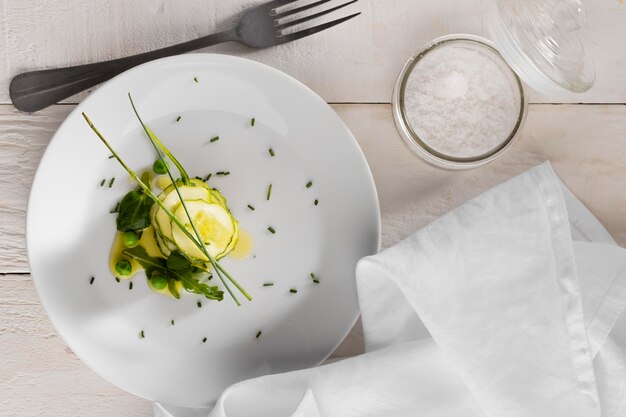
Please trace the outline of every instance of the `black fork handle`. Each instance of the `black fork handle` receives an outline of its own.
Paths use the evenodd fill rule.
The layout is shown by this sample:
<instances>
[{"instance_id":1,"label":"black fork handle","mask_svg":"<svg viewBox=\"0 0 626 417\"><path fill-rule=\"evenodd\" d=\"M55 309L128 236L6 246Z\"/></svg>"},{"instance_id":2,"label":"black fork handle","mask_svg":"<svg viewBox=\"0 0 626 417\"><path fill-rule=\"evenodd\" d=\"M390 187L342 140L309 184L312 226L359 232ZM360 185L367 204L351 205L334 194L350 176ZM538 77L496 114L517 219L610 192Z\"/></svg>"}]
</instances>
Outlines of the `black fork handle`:
<instances>
[{"instance_id":1,"label":"black fork handle","mask_svg":"<svg viewBox=\"0 0 626 417\"><path fill-rule=\"evenodd\" d=\"M160 58L181 54L225 42L237 40L233 30L227 30L168 47L127 57L102 62L69 67L35 71L19 74L12 79L10 86L10 96L14 106L19 110L27 112L38 111L89 88L106 81L123 72L138 65Z\"/></svg>"}]
</instances>

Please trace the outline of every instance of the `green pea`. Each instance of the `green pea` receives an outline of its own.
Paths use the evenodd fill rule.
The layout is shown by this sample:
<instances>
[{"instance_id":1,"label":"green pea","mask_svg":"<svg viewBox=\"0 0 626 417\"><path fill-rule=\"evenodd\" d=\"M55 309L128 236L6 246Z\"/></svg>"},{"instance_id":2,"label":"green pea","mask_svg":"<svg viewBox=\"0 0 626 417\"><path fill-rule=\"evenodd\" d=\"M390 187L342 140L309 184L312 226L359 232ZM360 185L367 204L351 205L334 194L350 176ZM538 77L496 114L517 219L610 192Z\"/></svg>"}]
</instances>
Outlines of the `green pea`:
<instances>
[{"instance_id":1,"label":"green pea","mask_svg":"<svg viewBox=\"0 0 626 417\"><path fill-rule=\"evenodd\" d=\"M152 275L149 281L150 285L156 290L162 290L166 288L168 284L167 280L164 276L159 273L155 271Z\"/></svg>"},{"instance_id":2,"label":"green pea","mask_svg":"<svg viewBox=\"0 0 626 417\"><path fill-rule=\"evenodd\" d=\"M129 248L133 248L137 246L139 242L139 238L137 234L131 231L128 231L123 233L122 238L123 243L125 247Z\"/></svg>"},{"instance_id":3,"label":"green pea","mask_svg":"<svg viewBox=\"0 0 626 417\"><path fill-rule=\"evenodd\" d=\"M165 163L160 159L159 159L154 162L154 163L152 168L155 173L161 175L162 175L166 174L169 168L169 164Z\"/></svg>"},{"instance_id":4,"label":"green pea","mask_svg":"<svg viewBox=\"0 0 626 417\"><path fill-rule=\"evenodd\" d=\"M131 274L132 272L132 267L131 263L127 260L125 259L121 259L116 263L115 268L116 272L120 275L123 276L127 276Z\"/></svg>"}]
</instances>

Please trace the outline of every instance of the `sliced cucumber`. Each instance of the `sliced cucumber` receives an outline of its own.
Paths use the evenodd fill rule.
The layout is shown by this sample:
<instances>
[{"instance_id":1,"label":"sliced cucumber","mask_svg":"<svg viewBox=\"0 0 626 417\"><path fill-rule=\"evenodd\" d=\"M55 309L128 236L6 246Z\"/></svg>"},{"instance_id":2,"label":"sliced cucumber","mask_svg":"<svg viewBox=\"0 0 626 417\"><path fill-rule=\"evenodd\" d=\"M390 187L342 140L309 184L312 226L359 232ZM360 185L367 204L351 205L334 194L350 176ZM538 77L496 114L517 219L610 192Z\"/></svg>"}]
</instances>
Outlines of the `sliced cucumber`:
<instances>
[{"instance_id":1,"label":"sliced cucumber","mask_svg":"<svg viewBox=\"0 0 626 417\"><path fill-rule=\"evenodd\" d=\"M204 200L210 203L211 196L209 190L203 187L197 186L180 186L179 188L180 194L184 201L193 200ZM170 240L173 240L170 224L170 219L166 212L157 206L154 216L155 225L162 236ZM172 188L170 191L162 201L165 207L173 213L180 205L180 200L178 194L172 185Z\"/></svg>"},{"instance_id":2,"label":"sliced cucumber","mask_svg":"<svg viewBox=\"0 0 626 417\"><path fill-rule=\"evenodd\" d=\"M212 203L208 203L204 200L199 200L187 201L185 198L185 203L190 216L199 233L208 252L213 257L218 259L228 253L227 251L232 242L237 238L238 231L237 222L230 214L226 208L219 204ZM209 261L206 257L190 239L177 227L170 226L174 242L181 252L188 256L190 259L197 260L204 262ZM189 222L184 208L181 204L176 210L174 214L187 228L193 236L194 232Z\"/></svg>"}]
</instances>

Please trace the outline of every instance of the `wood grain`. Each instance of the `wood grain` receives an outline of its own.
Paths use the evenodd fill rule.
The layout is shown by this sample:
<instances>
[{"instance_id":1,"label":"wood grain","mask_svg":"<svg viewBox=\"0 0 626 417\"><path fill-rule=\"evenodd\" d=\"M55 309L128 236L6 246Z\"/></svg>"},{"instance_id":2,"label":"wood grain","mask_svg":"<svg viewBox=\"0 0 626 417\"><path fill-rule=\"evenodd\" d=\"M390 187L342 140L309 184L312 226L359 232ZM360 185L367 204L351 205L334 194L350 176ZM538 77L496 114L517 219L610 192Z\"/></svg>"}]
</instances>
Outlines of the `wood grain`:
<instances>
[{"instance_id":1,"label":"wood grain","mask_svg":"<svg viewBox=\"0 0 626 417\"><path fill-rule=\"evenodd\" d=\"M626 195L623 191L623 180L626 176L626 106L610 105L581 106L575 105L532 105L523 135L517 145L501 159L481 169L465 172L446 172L426 165L409 151L398 137L391 116L389 105L351 105L333 105L352 130L364 151L377 184L383 219L383 246L387 247L472 197L489 188L546 160L551 160L557 172L622 245L626 245ZM5 239L0 249L0 273L28 272L24 238L24 220L28 193L37 164L53 132L74 106L56 106L34 115L24 115L7 106L0 106L0 188L2 192L0 234Z\"/></svg>"},{"instance_id":2,"label":"wood grain","mask_svg":"<svg viewBox=\"0 0 626 417\"><path fill-rule=\"evenodd\" d=\"M333 105L353 131L367 158L377 185L383 217L383 247L389 247L412 232L483 191L546 160L551 160L557 172L622 245L626 245L626 195L623 191L623 180L626 176L626 106L610 105L532 105L521 141L499 161L480 169L466 172L448 172L430 167L412 155L397 135L388 105ZM91 371L72 354L55 332L41 307L29 275L15 275L10 272L28 272L24 246L24 220L28 192L36 166L54 131L74 106L53 106L38 114L28 115L17 112L10 106L0 106L0 234L5 242L0 247L0 407L2 415L23 416L89 415L94 416L129 415L151 415L151 404L114 387ZM358 325L335 354L335 358L362 353L362 330Z\"/></svg>"},{"instance_id":3,"label":"wood grain","mask_svg":"<svg viewBox=\"0 0 626 417\"><path fill-rule=\"evenodd\" d=\"M0 0L0 89L0 102L9 103L8 86L11 77L23 71L93 62L134 54L191 39L227 27L243 8L261 2L249 0L212 1L200 0L145 0L125 1L67 0L58 2L39 0ZM344 15L358 10L364 13L357 19L299 42L265 50L250 50L235 44L216 46L205 51L226 53L247 57L271 65L292 75L312 88L329 102L389 102L396 78L405 61L426 43L439 36L454 33L466 33L489 36L485 21L485 10L492 0L396 0L392 1L361 0L338 15ZM548 97L530 91L531 102L612 103L626 103L626 4L619 0L586 0L587 24L583 37L597 67L598 78L596 86L585 94Z\"/></svg>"}]
</instances>

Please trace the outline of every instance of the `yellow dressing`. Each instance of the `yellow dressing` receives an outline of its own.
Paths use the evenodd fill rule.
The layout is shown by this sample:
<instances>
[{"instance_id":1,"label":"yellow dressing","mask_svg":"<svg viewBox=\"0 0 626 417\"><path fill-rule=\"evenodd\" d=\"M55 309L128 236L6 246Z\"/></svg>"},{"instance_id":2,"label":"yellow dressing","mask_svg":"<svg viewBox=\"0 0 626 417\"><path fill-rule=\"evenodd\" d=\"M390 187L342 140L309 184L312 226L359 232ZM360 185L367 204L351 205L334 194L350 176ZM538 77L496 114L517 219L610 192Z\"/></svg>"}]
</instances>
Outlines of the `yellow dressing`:
<instances>
[{"instance_id":1,"label":"yellow dressing","mask_svg":"<svg viewBox=\"0 0 626 417\"><path fill-rule=\"evenodd\" d=\"M250 234L244 230L240 229L239 232L239 239L235 247L232 251L228 256L233 259L246 259L251 255L254 244L254 240Z\"/></svg>"},{"instance_id":2,"label":"yellow dressing","mask_svg":"<svg viewBox=\"0 0 626 417\"><path fill-rule=\"evenodd\" d=\"M158 176L155 182L156 187L162 190L163 190L173 183L171 181L169 177L169 176L162 175L164 176Z\"/></svg>"}]
</instances>

